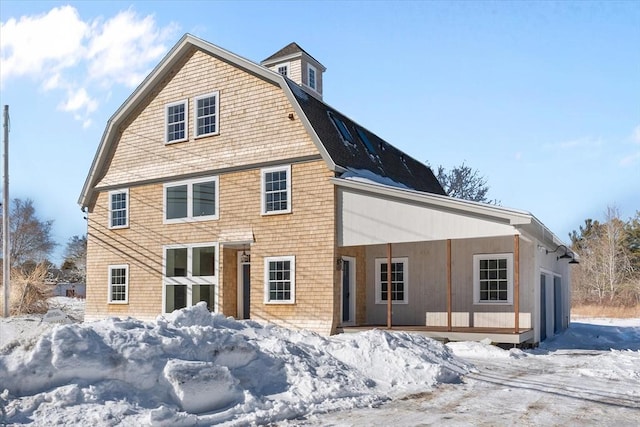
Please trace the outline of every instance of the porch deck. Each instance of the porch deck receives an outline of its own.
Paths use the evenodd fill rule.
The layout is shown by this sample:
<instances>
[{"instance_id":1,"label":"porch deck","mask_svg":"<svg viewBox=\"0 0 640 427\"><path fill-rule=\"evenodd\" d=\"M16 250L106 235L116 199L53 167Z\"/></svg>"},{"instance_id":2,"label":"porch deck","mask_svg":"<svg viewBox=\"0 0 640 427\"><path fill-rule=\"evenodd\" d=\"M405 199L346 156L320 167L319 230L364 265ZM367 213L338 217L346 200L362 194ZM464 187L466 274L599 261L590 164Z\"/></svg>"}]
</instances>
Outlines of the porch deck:
<instances>
[{"instance_id":1,"label":"porch deck","mask_svg":"<svg viewBox=\"0 0 640 427\"><path fill-rule=\"evenodd\" d=\"M446 327L440 327L413 325L399 325L391 327L390 331L415 333L439 340L446 341L480 341L484 339L490 339L492 343L515 344L521 344L534 338L534 330L522 328L517 332L512 328L489 328L467 327L454 327L450 330ZM342 326L337 328L337 333L355 333L374 329L389 330L386 325L364 325L360 326Z\"/></svg>"}]
</instances>

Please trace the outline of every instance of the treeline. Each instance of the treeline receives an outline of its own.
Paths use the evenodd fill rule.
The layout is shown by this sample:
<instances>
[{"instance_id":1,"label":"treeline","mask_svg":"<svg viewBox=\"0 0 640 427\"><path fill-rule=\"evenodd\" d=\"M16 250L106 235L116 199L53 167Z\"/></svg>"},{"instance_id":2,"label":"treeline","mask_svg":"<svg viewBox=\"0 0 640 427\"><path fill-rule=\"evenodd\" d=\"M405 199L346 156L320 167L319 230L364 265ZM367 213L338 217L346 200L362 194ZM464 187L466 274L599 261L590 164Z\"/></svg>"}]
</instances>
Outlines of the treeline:
<instances>
[{"instance_id":1,"label":"treeline","mask_svg":"<svg viewBox=\"0 0 640 427\"><path fill-rule=\"evenodd\" d=\"M607 207L605 222L589 219L585 220L585 224L569 234L573 249L579 256L580 264L572 270L572 301L574 305L587 304L627 307L640 306L640 211L636 212L635 216L626 220L621 219L618 210L613 207Z\"/></svg>"},{"instance_id":2,"label":"treeline","mask_svg":"<svg viewBox=\"0 0 640 427\"><path fill-rule=\"evenodd\" d=\"M9 211L10 224L9 228L10 242L9 250L10 268L10 296L9 307L11 315L38 313L46 312L48 308L47 300L51 293L52 288L49 284L57 281L84 282L86 274L86 236L73 236L66 244L64 254L64 261L59 269L48 261L57 245L52 235L53 220L41 220L37 214L32 199L12 199ZM5 257L0 247L0 268L4 265ZM0 311L4 311L4 292L1 292L0 298L1 304ZM4 286L0 274L0 289ZM2 238L2 230L0 226L0 241Z\"/></svg>"}]
</instances>

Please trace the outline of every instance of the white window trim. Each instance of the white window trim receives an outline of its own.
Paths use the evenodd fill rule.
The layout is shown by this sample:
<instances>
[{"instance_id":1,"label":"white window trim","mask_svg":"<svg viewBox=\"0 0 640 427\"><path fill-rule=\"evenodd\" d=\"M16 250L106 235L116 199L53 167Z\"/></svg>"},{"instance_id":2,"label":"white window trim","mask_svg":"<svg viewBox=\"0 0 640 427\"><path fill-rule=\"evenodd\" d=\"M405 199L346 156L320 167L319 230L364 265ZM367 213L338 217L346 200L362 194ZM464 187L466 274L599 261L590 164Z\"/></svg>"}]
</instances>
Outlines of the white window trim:
<instances>
[{"instance_id":1,"label":"white window trim","mask_svg":"<svg viewBox=\"0 0 640 427\"><path fill-rule=\"evenodd\" d=\"M183 100L171 103L165 104L165 117L164 132L165 136L164 140L166 145L187 141L189 139L188 128L189 130L188 103L188 98ZM177 105L184 105L185 117L185 132L184 130L185 135L184 138L175 140L169 141L168 126L168 112L169 108Z\"/></svg>"},{"instance_id":2,"label":"white window trim","mask_svg":"<svg viewBox=\"0 0 640 427\"><path fill-rule=\"evenodd\" d=\"M284 304L288 305L295 304L295 256L273 256L273 257L264 257L264 304L273 305ZM289 261L290 265L291 279L290 277L291 289L291 298L288 300L270 300L269 293L270 293L269 282L269 263L274 261Z\"/></svg>"},{"instance_id":3,"label":"white window trim","mask_svg":"<svg viewBox=\"0 0 640 427\"><path fill-rule=\"evenodd\" d=\"M474 294L473 296L475 305L513 305L513 253L492 253L488 254L473 254L473 280ZM490 301L480 300L480 293L479 264L480 260L487 260L498 259L501 258L507 258L507 301Z\"/></svg>"},{"instance_id":4,"label":"white window trim","mask_svg":"<svg viewBox=\"0 0 640 427\"><path fill-rule=\"evenodd\" d=\"M186 307L192 306L192 302L190 297L192 294L192 285L214 285L214 312L218 313L219 293L218 279L219 275L219 242L204 242L206 243L164 245L162 259L162 278L163 282L162 289L162 312L166 314L166 285L187 285L187 290ZM193 260L192 249L199 247L209 247L211 246L215 247L214 264L214 276L193 276L193 267L192 262ZM166 277L167 253L167 249L187 249L187 277Z\"/></svg>"},{"instance_id":5,"label":"white window trim","mask_svg":"<svg viewBox=\"0 0 640 427\"><path fill-rule=\"evenodd\" d=\"M261 215L271 215L288 214L292 212L292 189L291 184L292 180L291 175L291 165L283 165L285 166L280 166L265 168L261 169ZM284 170L287 174L286 182L287 188L287 209L283 210L271 211L266 212L266 199L265 174L272 172L282 171Z\"/></svg>"},{"instance_id":6,"label":"white window trim","mask_svg":"<svg viewBox=\"0 0 640 427\"><path fill-rule=\"evenodd\" d=\"M129 288L129 264L117 264L115 265L108 265L108 304L128 304ZM125 269L125 300L112 300L112 287L113 286L112 279L112 275L113 269Z\"/></svg>"},{"instance_id":7,"label":"white window trim","mask_svg":"<svg viewBox=\"0 0 640 427\"><path fill-rule=\"evenodd\" d=\"M408 304L409 278L409 268L408 257L396 257L392 258L392 263L403 263L404 287L404 300L392 300L392 304ZM382 300L381 295L381 282L380 277L382 264L387 264L388 258L375 258L375 303L384 305L388 304L387 300ZM389 286L389 291L392 289Z\"/></svg>"},{"instance_id":8,"label":"white window trim","mask_svg":"<svg viewBox=\"0 0 640 427\"><path fill-rule=\"evenodd\" d=\"M108 229L118 229L129 228L129 217L130 213L129 204L129 189L120 189L116 190L109 191L108 196L109 209L108 222ZM113 220L112 215L113 212L112 207L112 196L116 194L121 194L124 193L126 198L125 203L126 209L126 221L124 225L120 225L114 226L112 220Z\"/></svg>"},{"instance_id":9,"label":"white window trim","mask_svg":"<svg viewBox=\"0 0 640 427\"><path fill-rule=\"evenodd\" d=\"M318 90L318 73L316 67L308 63L307 64L307 71L306 75L307 79L306 86L313 90L317 92ZM315 85L311 87L310 80L310 70L314 70L314 75Z\"/></svg>"},{"instance_id":10,"label":"white window trim","mask_svg":"<svg viewBox=\"0 0 640 427\"><path fill-rule=\"evenodd\" d=\"M275 65L274 69L277 73L283 75L279 72L279 68L284 67L288 68L287 69L287 75L284 77L289 77L290 79L290 70L291 72L290 62L284 62L276 65Z\"/></svg>"},{"instance_id":11,"label":"white window trim","mask_svg":"<svg viewBox=\"0 0 640 427\"><path fill-rule=\"evenodd\" d=\"M220 133L219 128L219 118L220 114L219 103L219 91L215 91L213 92L195 97L193 104L194 114L193 129L194 139L210 136L217 135ZM210 133L198 134L198 100L207 98L215 96L215 127L216 131Z\"/></svg>"},{"instance_id":12,"label":"white window trim","mask_svg":"<svg viewBox=\"0 0 640 427\"><path fill-rule=\"evenodd\" d=\"M163 186L163 223L167 224L214 220L219 220L219 202L220 198L219 191L219 180L217 175L210 177L186 180L165 183ZM215 181L215 193L216 197L215 202L215 211L213 215L201 216L193 217L193 184L195 184ZM187 217L181 218L167 219L167 188L172 187L181 186L186 184L187 188Z\"/></svg>"}]
</instances>

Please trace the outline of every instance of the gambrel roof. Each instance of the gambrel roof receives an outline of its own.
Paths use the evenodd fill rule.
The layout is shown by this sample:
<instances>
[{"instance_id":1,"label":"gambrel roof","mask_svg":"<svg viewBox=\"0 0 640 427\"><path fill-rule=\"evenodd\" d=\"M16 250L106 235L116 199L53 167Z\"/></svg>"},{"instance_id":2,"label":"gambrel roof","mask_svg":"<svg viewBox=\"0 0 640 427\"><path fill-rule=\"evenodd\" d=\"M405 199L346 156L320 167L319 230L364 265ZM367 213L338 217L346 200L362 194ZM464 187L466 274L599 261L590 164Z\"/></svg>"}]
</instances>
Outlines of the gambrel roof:
<instances>
[{"instance_id":1,"label":"gambrel roof","mask_svg":"<svg viewBox=\"0 0 640 427\"><path fill-rule=\"evenodd\" d=\"M229 63L281 88L290 101L296 115L301 121L328 167L338 175L349 170L366 170L389 179L409 188L439 194L445 194L432 172L426 165L411 158L329 106L309 95L298 85L280 74L187 33L167 54L108 121L100 143L78 201L82 208L91 206L95 200L95 186L106 172L117 144L119 128L159 82L168 77L172 69L186 53L195 48ZM338 118L352 134L353 141L344 141L334 118ZM367 151L364 140L372 147L378 147L374 153Z\"/></svg>"}]
</instances>

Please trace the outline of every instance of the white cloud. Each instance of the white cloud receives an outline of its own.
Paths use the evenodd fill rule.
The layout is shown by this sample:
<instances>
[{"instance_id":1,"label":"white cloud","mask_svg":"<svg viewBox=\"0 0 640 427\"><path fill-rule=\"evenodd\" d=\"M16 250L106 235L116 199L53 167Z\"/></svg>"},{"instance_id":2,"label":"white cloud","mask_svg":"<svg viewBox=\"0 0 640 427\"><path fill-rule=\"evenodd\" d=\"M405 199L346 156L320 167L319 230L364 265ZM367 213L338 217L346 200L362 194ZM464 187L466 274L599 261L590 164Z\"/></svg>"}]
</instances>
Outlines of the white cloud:
<instances>
[{"instance_id":1,"label":"white cloud","mask_svg":"<svg viewBox=\"0 0 640 427\"><path fill-rule=\"evenodd\" d=\"M92 113L97 109L98 103L95 99L92 99L84 88L81 88L75 91L69 91L68 93L67 100L62 104L59 107L60 110L64 111L77 113L83 110L88 114Z\"/></svg>"},{"instance_id":2,"label":"white cloud","mask_svg":"<svg viewBox=\"0 0 640 427\"><path fill-rule=\"evenodd\" d=\"M31 76L44 91L63 90L65 98L58 106L59 110L72 113L76 119L82 121L84 127L90 126L92 122L89 116L98 108L99 100L110 96L111 88L116 85L135 87L168 49L165 43L178 30L174 23L160 29L152 15L139 16L130 8L107 20L101 18L83 21L74 7L65 6L52 9L46 14L10 18L0 24L0 86L4 86L8 80Z\"/></svg>"},{"instance_id":3,"label":"white cloud","mask_svg":"<svg viewBox=\"0 0 640 427\"><path fill-rule=\"evenodd\" d=\"M34 16L23 16L18 20L11 18L6 22L0 24L0 76L3 86L8 78L23 76L40 76L76 65L80 60L83 54L83 40L89 31L89 26L81 20L76 9L69 5L53 9L46 14Z\"/></svg>"},{"instance_id":4,"label":"white cloud","mask_svg":"<svg viewBox=\"0 0 640 427\"><path fill-rule=\"evenodd\" d=\"M140 83L149 70L150 64L154 63L165 53L167 49L164 43L173 32L173 25L164 30L157 28L153 16L139 17L130 9L119 13L101 25L94 26L88 52L90 78L99 81L104 85L108 86L113 82L133 87Z\"/></svg>"}]
</instances>

